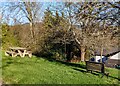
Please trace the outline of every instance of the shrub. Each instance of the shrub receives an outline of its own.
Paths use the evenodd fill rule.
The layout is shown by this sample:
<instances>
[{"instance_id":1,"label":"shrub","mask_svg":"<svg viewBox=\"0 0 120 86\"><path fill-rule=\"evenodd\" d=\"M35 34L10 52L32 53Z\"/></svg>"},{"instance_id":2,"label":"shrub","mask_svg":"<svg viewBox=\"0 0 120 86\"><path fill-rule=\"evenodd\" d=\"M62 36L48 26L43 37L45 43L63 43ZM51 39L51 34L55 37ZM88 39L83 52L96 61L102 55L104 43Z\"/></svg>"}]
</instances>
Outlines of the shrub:
<instances>
[{"instance_id":1,"label":"shrub","mask_svg":"<svg viewBox=\"0 0 120 86\"><path fill-rule=\"evenodd\" d=\"M3 49L7 49L9 47L14 46L18 46L19 45L18 41L14 36L12 31L10 30L10 26L9 26L6 24L2 24L1 28L2 30L2 47Z\"/></svg>"}]
</instances>

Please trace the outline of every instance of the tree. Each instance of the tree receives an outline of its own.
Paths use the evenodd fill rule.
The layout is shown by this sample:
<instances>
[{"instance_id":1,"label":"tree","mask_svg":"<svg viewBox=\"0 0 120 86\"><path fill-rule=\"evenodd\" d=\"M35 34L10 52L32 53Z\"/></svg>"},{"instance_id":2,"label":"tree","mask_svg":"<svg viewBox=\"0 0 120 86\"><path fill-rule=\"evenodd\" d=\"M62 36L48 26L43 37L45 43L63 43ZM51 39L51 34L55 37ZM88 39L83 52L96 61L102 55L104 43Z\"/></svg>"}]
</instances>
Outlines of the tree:
<instances>
[{"instance_id":1,"label":"tree","mask_svg":"<svg viewBox=\"0 0 120 86\"><path fill-rule=\"evenodd\" d=\"M91 42L92 44L91 38L93 37L90 37L90 32L91 32L95 29L93 29L96 25L93 23L97 23L95 19L97 18L95 17L99 14L97 13L99 11L98 9L97 12L96 13L95 9L97 9L102 8L98 6L100 5L99 4L90 2L85 2L83 3L78 3L80 6L78 10L78 12L76 12L76 17L75 18L77 22L78 20L80 27L81 25L81 30L80 28L79 32L75 32L76 36L76 41L78 42L80 50L81 50L81 61L85 61L85 56L86 48L91 46L92 45Z\"/></svg>"},{"instance_id":2,"label":"tree","mask_svg":"<svg viewBox=\"0 0 120 86\"><path fill-rule=\"evenodd\" d=\"M66 20L63 12L55 11L53 12L55 13L54 16L50 9L47 9L45 13L44 20L43 19L44 26L47 30L48 33L49 31L48 36L49 46L51 43L51 47L55 45L58 45L62 47L60 48L66 52L66 44L69 44L72 38L71 33L69 30L68 25L69 27L69 22ZM56 48L58 50L59 50L57 46ZM64 46L64 50L63 48Z\"/></svg>"},{"instance_id":3,"label":"tree","mask_svg":"<svg viewBox=\"0 0 120 86\"><path fill-rule=\"evenodd\" d=\"M14 46L17 45L15 46L19 45L19 44L16 38L13 33L10 29L10 26L6 24L2 24L1 28L2 32L2 48L5 49L6 49L11 46Z\"/></svg>"},{"instance_id":4,"label":"tree","mask_svg":"<svg viewBox=\"0 0 120 86\"><path fill-rule=\"evenodd\" d=\"M94 44L94 49L98 51L100 51L101 58L101 62L102 62L102 58L104 50L109 51L115 47L116 47L117 44L118 46L118 38L116 37L112 37L113 33L113 32L110 31L114 28L110 26L105 26L107 27L102 28L104 27L99 27L103 29L102 30L98 30L93 36L94 38L94 42L93 40Z\"/></svg>"},{"instance_id":5,"label":"tree","mask_svg":"<svg viewBox=\"0 0 120 86\"><path fill-rule=\"evenodd\" d=\"M113 36L109 34L113 34L115 30L114 31L113 29L111 33L108 33L111 31L111 28L108 28L109 23L108 25L109 20L106 19L109 18L104 16L106 13L106 15L110 15L110 13L106 10L110 9L110 5L109 7L108 3L101 2L97 3L99 2L85 2L83 3L79 3L80 5L78 12L76 14L76 21L80 22L81 26L81 27L80 31L75 33L76 35L76 40L80 46L81 50L81 61L84 61L85 56L84 58L86 48L89 47L96 48L94 47L98 47L100 48L101 46L101 57L103 53L103 46L105 49L105 46L109 47L114 43L110 42L113 40L109 39ZM94 39L95 38L94 34L97 34L98 32L99 34L98 38ZM114 25L115 27L117 26L115 25ZM102 26L103 24L103 28ZM107 32L108 30L109 32ZM100 47L99 45L100 43ZM107 34L109 35L106 35ZM108 42L105 42L106 41Z\"/></svg>"},{"instance_id":6,"label":"tree","mask_svg":"<svg viewBox=\"0 0 120 86\"><path fill-rule=\"evenodd\" d=\"M29 23L30 29L30 33L31 33L29 37L32 39L28 41L32 42L31 43L30 45L35 46L36 42L35 37L36 32L35 34L36 30L35 32L36 29L35 24L36 26L36 22L40 21L40 17L41 11L40 13L41 9L42 3L38 2L26 2L23 1L19 2L10 2L6 3L5 7L3 7L3 17L8 16L9 16L9 20L11 17L14 21L15 22L19 22L20 24L25 23L27 23L23 21L23 19L27 21Z\"/></svg>"}]
</instances>

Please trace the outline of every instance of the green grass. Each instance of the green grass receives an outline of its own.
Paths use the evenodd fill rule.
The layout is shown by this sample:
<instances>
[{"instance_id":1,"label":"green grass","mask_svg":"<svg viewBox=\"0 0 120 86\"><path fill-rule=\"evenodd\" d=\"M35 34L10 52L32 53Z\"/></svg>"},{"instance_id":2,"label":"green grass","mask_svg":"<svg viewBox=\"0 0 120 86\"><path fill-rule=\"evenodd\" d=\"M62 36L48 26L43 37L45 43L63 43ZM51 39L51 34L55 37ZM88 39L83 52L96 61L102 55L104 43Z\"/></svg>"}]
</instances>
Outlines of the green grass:
<instances>
[{"instance_id":1,"label":"green grass","mask_svg":"<svg viewBox=\"0 0 120 86\"><path fill-rule=\"evenodd\" d=\"M1 59L2 55L1 50L0 51L0 83L2 80L2 68L1 70L2 64L2 57Z\"/></svg>"},{"instance_id":2,"label":"green grass","mask_svg":"<svg viewBox=\"0 0 120 86\"><path fill-rule=\"evenodd\" d=\"M16 57L18 58L7 57L3 55L2 60L2 74L3 82L7 84L118 84L118 71L120 70L114 69L106 69L110 72L110 76L107 80L107 78L105 75L102 79L101 77L102 75L98 73L90 74L92 73L86 73L85 70L82 65L84 64L79 64L81 65L80 67L76 67L71 65L71 66L66 65L59 62L49 61L45 59L41 58L37 58L34 56L31 58L26 57L24 58Z\"/></svg>"}]
</instances>

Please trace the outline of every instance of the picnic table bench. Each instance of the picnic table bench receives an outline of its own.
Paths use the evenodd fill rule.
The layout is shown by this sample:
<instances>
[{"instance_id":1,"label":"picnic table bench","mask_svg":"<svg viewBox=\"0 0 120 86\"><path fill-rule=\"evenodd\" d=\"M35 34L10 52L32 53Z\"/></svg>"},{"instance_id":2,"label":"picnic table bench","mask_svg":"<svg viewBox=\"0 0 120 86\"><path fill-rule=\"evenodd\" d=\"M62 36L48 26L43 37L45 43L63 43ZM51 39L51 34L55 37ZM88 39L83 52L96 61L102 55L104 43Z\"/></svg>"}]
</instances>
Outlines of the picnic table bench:
<instances>
[{"instance_id":1,"label":"picnic table bench","mask_svg":"<svg viewBox=\"0 0 120 86\"><path fill-rule=\"evenodd\" d=\"M18 56L23 57L26 55L29 55L27 56L32 57L32 52L27 50L26 48L18 47L9 47L9 51L6 51L5 54L6 56L10 56L14 57Z\"/></svg>"},{"instance_id":2,"label":"picnic table bench","mask_svg":"<svg viewBox=\"0 0 120 86\"><path fill-rule=\"evenodd\" d=\"M86 62L86 68L87 72L90 71L91 71L92 74L92 71L98 72L102 73L102 78L105 74L108 78L109 74L110 73L105 72L105 67L104 63L97 62L87 61Z\"/></svg>"}]
</instances>

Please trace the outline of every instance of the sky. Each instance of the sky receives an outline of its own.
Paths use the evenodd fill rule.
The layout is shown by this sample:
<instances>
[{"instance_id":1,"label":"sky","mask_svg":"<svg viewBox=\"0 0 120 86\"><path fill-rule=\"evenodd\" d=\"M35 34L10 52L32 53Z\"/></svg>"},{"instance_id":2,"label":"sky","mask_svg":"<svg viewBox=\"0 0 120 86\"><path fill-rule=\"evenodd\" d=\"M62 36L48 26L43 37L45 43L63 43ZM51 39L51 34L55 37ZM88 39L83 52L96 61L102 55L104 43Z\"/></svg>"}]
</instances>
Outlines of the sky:
<instances>
[{"instance_id":1,"label":"sky","mask_svg":"<svg viewBox=\"0 0 120 86\"><path fill-rule=\"evenodd\" d=\"M41 13L40 17L42 18L44 14L45 9L52 3L47 2L43 2L41 3L43 4L41 8L41 12L40 15ZM7 5L11 3L12 2L0 2L0 20L2 16L3 6L4 8L6 4ZM12 18L9 19L9 22L6 21L6 17L3 17L3 21L8 23L9 25L13 25L14 22ZM23 14L19 12L20 14L18 16L13 13L18 12L15 10L15 12L12 12L12 15L10 15L14 17L14 15L18 18L19 18L24 15L25 14ZM27 18L24 17L19 20L23 23L28 23L28 22ZM6 10L5 14L6 16L8 12L9 13L8 9L7 11L6 9L5 12ZM14 3L13 1L12 3Z\"/></svg>"},{"instance_id":2,"label":"sky","mask_svg":"<svg viewBox=\"0 0 120 86\"><path fill-rule=\"evenodd\" d=\"M29 2L27 1L36 2L62 2L60 1L65 2L86 2L84 1L91 2L114 2L112 1L116 2L120 1L120 0L0 0L0 2L14 2L21 1L25 1Z\"/></svg>"},{"instance_id":3,"label":"sky","mask_svg":"<svg viewBox=\"0 0 120 86\"><path fill-rule=\"evenodd\" d=\"M0 2L13 2L22 1L26 1L29 2L27 1L36 2L57 2L66 1L70 1L68 0L0 0Z\"/></svg>"},{"instance_id":4,"label":"sky","mask_svg":"<svg viewBox=\"0 0 120 86\"><path fill-rule=\"evenodd\" d=\"M43 2L43 5L42 5L42 11L41 11L41 14L40 17L42 18L44 16L44 12L47 7L49 7L50 4L54 4L56 6L56 2L60 2L63 1L63 0L24 0L24 1L36 1L36 2ZM2 16L2 13L1 13L3 9L1 8L4 7L6 3L6 4L12 2L15 3L16 1L21 1L21 0L4 0L4 3L3 0L0 0L0 21ZM24 18L21 18L21 20L20 21L24 23L28 23L28 20L24 17ZM8 21L9 25L12 25L14 22L12 18L9 20L9 22ZM85 0L69 0L69 1L85 1ZM6 19L5 18L3 18L3 21L5 22ZM6 10L6 15L9 12ZM64 0L64 1L68 1L68 0ZM18 18L22 16L18 16ZM115 0L115 1L118 1L118 0ZM20 15L23 15L23 14L20 14ZM110 1L112 1L110 0ZM50 2L52 2L50 3ZM90 0L89 0L90 1ZM108 0L109 1L109 0ZM14 13L13 13L14 14Z\"/></svg>"},{"instance_id":5,"label":"sky","mask_svg":"<svg viewBox=\"0 0 120 86\"><path fill-rule=\"evenodd\" d=\"M42 19L42 18L44 15L44 11L51 5L57 6L55 5L57 5L56 2L49 2L47 1L46 3L46 0L43 1L45 2L41 2L42 4L40 16L39 17L41 21ZM25 15L23 13L19 14L20 15L15 15L15 12L17 11L15 10L16 11L12 11L12 15L10 15L14 17L14 14L15 16L16 17L21 19L19 21L23 23L24 25L24 23L28 23L29 22L27 18L23 17L23 18L20 17ZM10 3L16 3L14 2L0 2L0 17L2 17L2 13L1 13L3 9L1 9L7 6L5 5L10 5ZM13 25L14 23L14 21L12 17L11 19L10 17L9 22L6 17L3 17L2 21L3 19L3 22L7 23L6 22L10 25ZM4 10L6 11L5 14L8 15L6 14L10 13L9 10ZM20 13L20 12L19 11L19 13Z\"/></svg>"}]
</instances>

